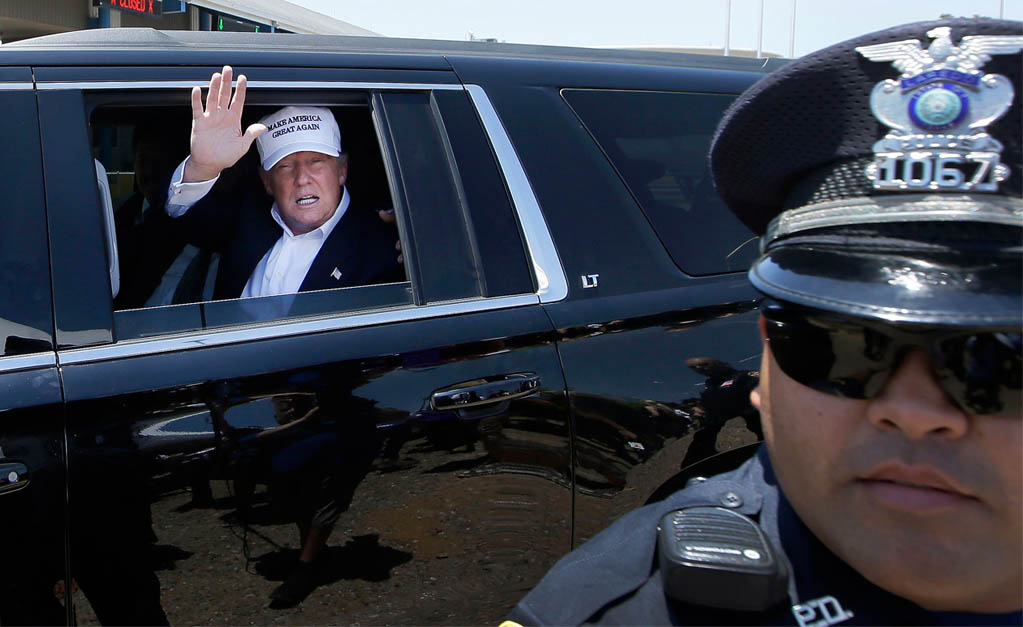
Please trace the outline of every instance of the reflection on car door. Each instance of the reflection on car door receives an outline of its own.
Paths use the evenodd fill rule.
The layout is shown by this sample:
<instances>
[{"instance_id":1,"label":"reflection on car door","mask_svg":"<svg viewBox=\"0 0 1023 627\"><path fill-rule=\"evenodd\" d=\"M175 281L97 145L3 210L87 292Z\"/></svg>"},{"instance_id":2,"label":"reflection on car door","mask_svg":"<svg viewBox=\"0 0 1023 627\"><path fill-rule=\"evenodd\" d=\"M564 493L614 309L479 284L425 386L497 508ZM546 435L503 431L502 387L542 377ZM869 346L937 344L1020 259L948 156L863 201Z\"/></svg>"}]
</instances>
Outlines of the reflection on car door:
<instances>
[{"instance_id":1,"label":"reflection on car door","mask_svg":"<svg viewBox=\"0 0 1023 627\"><path fill-rule=\"evenodd\" d=\"M323 594L332 599L332 614L347 621L421 623L481 622L502 614L569 543L568 438L563 387L548 320L538 308L529 306L179 351L106 359L100 350L68 351L64 377L68 398L73 574L83 592L78 620L89 623L88 607L101 622L154 622L164 611L171 623L271 621L266 596L290 571L298 554L298 524L333 507L340 514L323 564ZM322 622L315 602L296 607L295 621ZM459 395L477 400L459 405ZM502 339L465 341L489 335Z\"/></svg>"}]
</instances>

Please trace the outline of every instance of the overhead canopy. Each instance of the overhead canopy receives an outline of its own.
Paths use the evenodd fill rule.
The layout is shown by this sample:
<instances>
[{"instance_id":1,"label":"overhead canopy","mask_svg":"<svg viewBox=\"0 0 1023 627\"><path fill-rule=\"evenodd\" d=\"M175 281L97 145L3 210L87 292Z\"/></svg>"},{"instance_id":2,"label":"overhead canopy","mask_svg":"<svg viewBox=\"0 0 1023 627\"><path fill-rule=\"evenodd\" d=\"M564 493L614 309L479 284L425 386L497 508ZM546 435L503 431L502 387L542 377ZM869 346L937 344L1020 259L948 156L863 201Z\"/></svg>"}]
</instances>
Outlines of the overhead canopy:
<instances>
[{"instance_id":1,"label":"overhead canopy","mask_svg":"<svg viewBox=\"0 0 1023 627\"><path fill-rule=\"evenodd\" d=\"M305 8L283 0L187 0L189 4L260 23L274 23L277 28L297 33L314 34L333 34L363 36L379 36L377 33Z\"/></svg>"}]
</instances>

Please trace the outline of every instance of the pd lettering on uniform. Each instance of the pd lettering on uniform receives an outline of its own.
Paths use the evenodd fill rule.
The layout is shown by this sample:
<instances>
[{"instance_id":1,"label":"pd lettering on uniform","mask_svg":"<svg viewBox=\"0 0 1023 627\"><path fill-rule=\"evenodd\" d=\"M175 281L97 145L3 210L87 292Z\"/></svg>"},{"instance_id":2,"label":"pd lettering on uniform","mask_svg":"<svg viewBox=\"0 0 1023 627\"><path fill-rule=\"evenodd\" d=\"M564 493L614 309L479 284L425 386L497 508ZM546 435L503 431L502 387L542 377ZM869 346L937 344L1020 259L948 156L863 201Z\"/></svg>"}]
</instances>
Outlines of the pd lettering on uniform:
<instances>
[{"instance_id":1,"label":"pd lettering on uniform","mask_svg":"<svg viewBox=\"0 0 1023 627\"><path fill-rule=\"evenodd\" d=\"M800 627L825 627L845 621L853 617L853 612L845 610L833 596L826 596L792 606L792 611Z\"/></svg>"}]
</instances>

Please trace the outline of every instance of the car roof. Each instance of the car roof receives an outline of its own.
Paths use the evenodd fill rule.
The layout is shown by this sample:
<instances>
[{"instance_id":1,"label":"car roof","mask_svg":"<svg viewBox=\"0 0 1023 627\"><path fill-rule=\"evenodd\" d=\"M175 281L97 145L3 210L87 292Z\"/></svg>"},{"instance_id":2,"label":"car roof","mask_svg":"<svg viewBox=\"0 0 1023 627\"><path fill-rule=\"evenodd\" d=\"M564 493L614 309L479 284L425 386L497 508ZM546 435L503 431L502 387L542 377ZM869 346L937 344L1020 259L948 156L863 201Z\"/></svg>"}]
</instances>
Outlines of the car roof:
<instances>
[{"instance_id":1,"label":"car roof","mask_svg":"<svg viewBox=\"0 0 1023 627\"><path fill-rule=\"evenodd\" d=\"M105 64L118 65L162 64L190 64L189 55L206 57L209 52L262 53L264 65L286 65L305 64L309 56L338 55L371 55L379 59L393 56L397 64L408 68L410 58L463 57L573 61L769 73L787 61L778 58L762 59L655 51L588 48L471 41L454 41L377 37L275 33L244 33L201 31L162 31L150 28L118 28L113 29L94 29L55 34L0 45L0 65L51 64L81 65L83 61L94 64L99 59L110 58ZM131 58L109 53L129 50L142 55Z\"/></svg>"}]
</instances>

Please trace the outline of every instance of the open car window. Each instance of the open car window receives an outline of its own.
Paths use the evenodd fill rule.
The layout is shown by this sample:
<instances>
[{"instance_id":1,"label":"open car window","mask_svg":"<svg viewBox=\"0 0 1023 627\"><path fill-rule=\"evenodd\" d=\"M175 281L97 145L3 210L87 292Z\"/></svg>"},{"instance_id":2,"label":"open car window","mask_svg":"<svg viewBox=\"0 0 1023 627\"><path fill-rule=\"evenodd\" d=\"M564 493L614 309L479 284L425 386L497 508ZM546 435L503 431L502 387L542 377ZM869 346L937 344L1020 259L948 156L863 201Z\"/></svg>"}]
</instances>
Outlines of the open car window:
<instances>
[{"instance_id":1,"label":"open car window","mask_svg":"<svg viewBox=\"0 0 1023 627\"><path fill-rule=\"evenodd\" d=\"M191 117L187 104L164 104L155 97L134 97L137 102L125 103L109 95L92 107L89 118L92 149L96 159L99 187L105 223L111 223L106 244L110 272L116 339L121 340L168 333L330 313L340 313L414 305L418 299L409 276L422 273L400 265L388 280L254 298L217 294L216 286L226 257L239 251L210 245L209 233L199 231L187 220L169 217L165 210L167 190L174 169L187 156ZM381 132L382 114L375 114L370 93L348 92L324 97L301 95L312 104L329 107L338 121L349 168L345 186L351 200L348 210L363 212L362 220L371 221L375 230L391 229L385 251L356 251L352 254L398 257L396 246L407 229L409 195L397 187L400 177L386 160L394 161L389 132ZM263 188L255 145L236 165L222 173L215 187L216 193L228 198L237 195L247 198L246 211L270 212L273 199ZM403 124L404 141L415 146L409 154L428 153L442 145L427 98L415 101L422 110L412 115L421 130ZM248 124L281 107L285 94L266 94L253 98L251 91L243 124ZM440 150L427 164L417 163L417 175L431 169L436 180L451 179L450 166ZM459 282L477 295L473 268L459 267L467 277ZM387 225L377 212L390 211L399 224ZM456 298L474 295L457 287L445 298ZM462 248L464 258L472 260L467 242L451 248ZM402 244L407 258L417 259L409 244ZM254 254L256 260L269 251L269 247ZM335 266L335 277L343 271Z\"/></svg>"}]
</instances>

